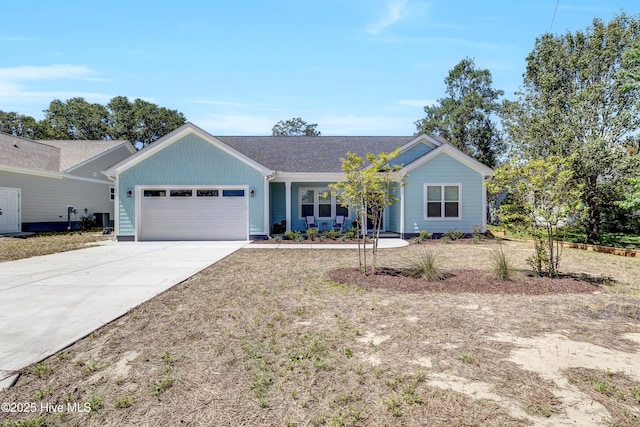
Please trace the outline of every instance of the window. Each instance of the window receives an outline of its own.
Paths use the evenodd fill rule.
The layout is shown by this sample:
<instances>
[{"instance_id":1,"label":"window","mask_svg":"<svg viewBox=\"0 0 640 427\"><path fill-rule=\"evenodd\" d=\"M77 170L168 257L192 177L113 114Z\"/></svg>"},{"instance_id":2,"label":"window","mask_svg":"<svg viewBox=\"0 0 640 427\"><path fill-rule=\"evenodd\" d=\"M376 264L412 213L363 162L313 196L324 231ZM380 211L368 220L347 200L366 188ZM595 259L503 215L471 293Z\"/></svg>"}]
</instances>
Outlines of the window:
<instances>
[{"instance_id":1,"label":"window","mask_svg":"<svg viewBox=\"0 0 640 427\"><path fill-rule=\"evenodd\" d=\"M194 192L190 189L174 189L170 190L170 197L192 197L193 193Z\"/></svg>"},{"instance_id":2,"label":"window","mask_svg":"<svg viewBox=\"0 0 640 427\"><path fill-rule=\"evenodd\" d=\"M349 218L349 212L348 207L340 204L336 201L336 196L332 194L331 190L327 188L299 188L299 218L302 219L308 216L313 216L320 219L333 219L337 215L343 215Z\"/></svg>"},{"instance_id":3,"label":"window","mask_svg":"<svg viewBox=\"0 0 640 427\"><path fill-rule=\"evenodd\" d=\"M144 190L143 193L143 197L166 197L166 190L162 189L164 190Z\"/></svg>"},{"instance_id":4,"label":"window","mask_svg":"<svg viewBox=\"0 0 640 427\"><path fill-rule=\"evenodd\" d=\"M425 184L425 196L426 202L425 219L430 219L439 218L444 219L449 218L456 219L460 219L460 184Z\"/></svg>"},{"instance_id":5,"label":"window","mask_svg":"<svg viewBox=\"0 0 640 427\"><path fill-rule=\"evenodd\" d=\"M241 189L231 189L227 190L223 190L222 193L223 197L244 197L245 195L245 190Z\"/></svg>"},{"instance_id":6,"label":"window","mask_svg":"<svg viewBox=\"0 0 640 427\"><path fill-rule=\"evenodd\" d=\"M115 201L115 189L112 185L109 189L109 199L113 201L114 199Z\"/></svg>"},{"instance_id":7,"label":"window","mask_svg":"<svg viewBox=\"0 0 640 427\"><path fill-rule=\"evenodd\" d=\"M216 189L198 189L197 192L197 197L218 197L220 192Z\"/></svg>"}]
</instances>

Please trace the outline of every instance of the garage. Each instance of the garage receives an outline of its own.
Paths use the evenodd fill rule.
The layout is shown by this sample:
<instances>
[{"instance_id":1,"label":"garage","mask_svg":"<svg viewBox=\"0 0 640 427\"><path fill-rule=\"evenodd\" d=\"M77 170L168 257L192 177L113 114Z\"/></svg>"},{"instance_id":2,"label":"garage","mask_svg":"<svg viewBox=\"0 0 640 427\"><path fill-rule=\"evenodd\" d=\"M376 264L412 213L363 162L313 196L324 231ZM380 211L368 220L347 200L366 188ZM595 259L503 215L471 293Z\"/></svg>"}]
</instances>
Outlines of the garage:
<instances>
[{"instance_id":1,"label":"garage","mask_svg":"<svg viewBox=\"0 0 640 427\"><path fill-rule=\"evenodd\" d=\"M156 240L248 240L248 200L246 187L213 186L183 187L154 187L137 188L137 198L139 202L139 227L138 240L145 241Z\"/></svg>"}]
</instances>

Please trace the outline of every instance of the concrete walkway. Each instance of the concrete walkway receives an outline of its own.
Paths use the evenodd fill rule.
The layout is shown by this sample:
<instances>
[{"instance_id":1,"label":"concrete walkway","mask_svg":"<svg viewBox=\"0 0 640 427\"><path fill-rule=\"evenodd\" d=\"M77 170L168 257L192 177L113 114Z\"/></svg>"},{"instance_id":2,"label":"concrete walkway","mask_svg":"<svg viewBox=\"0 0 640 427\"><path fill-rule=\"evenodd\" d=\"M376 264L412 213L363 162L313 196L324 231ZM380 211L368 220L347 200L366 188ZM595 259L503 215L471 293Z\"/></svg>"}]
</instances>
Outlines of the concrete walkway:
<instances>
[{"instance_id":1,"label":"concrete walkway","mask_svg":"<svg viewBox=\"0 0 640 427\"><path fill-rule=\"evenodd\" d=\"M311 244L307 243L303 244L287 243L277 243L252 243L245 246L245 248L270 249L357 249L357 244L337 244L325 243ZM398 238L379 239L379 249L388 249L404 247L408 245L408 241ZM371 244L367 243L367 248L371 249Z\"/></svg>"},{"instance_id":2,"label":"concrete walkway","mask_svg":"<svg viewBox=\"0 0 640 427\"><path fill-rule=\"evenodd\" d=\"M0 263L0 389L11 386L16 378L15 372L57 352L102 326L118 318L134 307L148 300L246 245L247 242L117 242L110 241L103 245L78 250Z\"/></svg>"}]
</instances>

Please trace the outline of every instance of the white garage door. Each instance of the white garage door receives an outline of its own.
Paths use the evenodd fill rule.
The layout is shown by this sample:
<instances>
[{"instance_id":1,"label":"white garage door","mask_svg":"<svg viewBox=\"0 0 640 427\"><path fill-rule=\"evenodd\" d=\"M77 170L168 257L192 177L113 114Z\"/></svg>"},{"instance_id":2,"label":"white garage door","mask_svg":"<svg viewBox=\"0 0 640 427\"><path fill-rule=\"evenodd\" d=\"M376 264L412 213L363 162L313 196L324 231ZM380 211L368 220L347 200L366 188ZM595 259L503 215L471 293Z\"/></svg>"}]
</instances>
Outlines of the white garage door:
<instances>
[{"instance_id":1,"label":"white garage door","mask_svg":"<svg viewBox=\"0 0 640 427\"><path fill-rule=\"evenodd\" d=\"M176 187L156 188L143 188L137 193L140 198L139 225L138 240L248 240L248 207L247 190L243 188L215 187L199 188Z\"/></svg>"}]
</instances>

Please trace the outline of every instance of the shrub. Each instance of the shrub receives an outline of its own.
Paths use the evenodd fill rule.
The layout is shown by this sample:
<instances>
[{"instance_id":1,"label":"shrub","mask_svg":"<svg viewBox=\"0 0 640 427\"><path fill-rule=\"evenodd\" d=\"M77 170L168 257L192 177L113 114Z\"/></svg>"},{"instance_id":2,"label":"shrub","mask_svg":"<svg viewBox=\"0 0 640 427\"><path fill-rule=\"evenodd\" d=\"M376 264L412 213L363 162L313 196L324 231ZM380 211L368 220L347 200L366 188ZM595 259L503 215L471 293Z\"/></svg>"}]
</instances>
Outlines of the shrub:
<instances>
[{"instance_id":1,"label":"shrub","mask_svg":"<svg viewBox=\"0 0 640 427\"><path fill-rule=\"evenodd\" d=\"M322 237L327 238L333 240L337 240L340 236L340 232L336 230L330 230L322 232Z\"/></svg>"},{"instance_id":2,"label":"shrub","mask_svg":"<svg viewBox=\"0 0 640 427\"><path fill-rule=\"evenodd\" d=\"M449 229L443 234L443 238L446 238L450 240L457 240L463 237L464 233L455 229Z\"/></svg>"},{"instance_id":3,"label":"shrub","mask_svg":"<svg viewBox=\"0 0 640 427\"><path fill-rule=\"evenodd\" d=\"M444 275L438 267L437 255L433 252L428 250L425 250L414 256L411 260L408 268L408 272L410 276L424 279L428 281L436 281L444 279Z\"/></svg>"},{"instance_id":4,"label":"shrub","mask_svg":"<svg viewBox=\"0 0 640 427\"><path fill-rule=\"evenodd\" d=\"M413 238L413 241L418 244L431 238L432 237L432 233L431 233L426 230L420 230L419 235Z\"/></svg>"},{"instance_id":5,"label":"shrub","mask_svg":"<svg viewBox=\"0 0 640 427\"><path fill-rule=\"evenodd\" d=\"M358 230L356 227L352 227L345 233L344 238L349 240L354 239L359 239Z\"/></svg>"},{"instance_id":6,"label":"shrub","mask_svg":"<svg viewBox=\"0 0 640 427\"><path fill-rule=\"evenodd\" d=\"M293 231L289 231L285 232L285 236L290 240L296 241L298 242L303 240L303 238L301 232L296 230L295 231L291 230Z\"/></svg>"},{"instance_id":7,"label":"shrub","mask_svg":"<svg viewBox=\"0 0 640 427\"><path fill-rule=\"evenodd\" d=\"M492 270L496 276L500 279L505 280L510 280L513 274L513 270L509 256L504 252L502 245L501 244L499 249L495 249L492 253Z\"/></svg>"},{"instance_id":8,"label":"shrub","mask_svg":"<svg viewBox=\"0 0 640 427\"><path fill-rule=\"evenodd\" d=\"M318 228L309 228L306 233L309 240L314 241L316 237L317 235L318 237L319 232Z\"/></svg>"},{"instance_id":9,"label":"shrub","mask_svg":"<svg viewBox=\"0 0 640 427\"><path fill-rule=\"evenodd\" d=\"M477 225L474 225L473 228L472 237L472 241L473 243L477 243L484 238L484 235L481 230L481 226Z\"/></svg>"}]
</instances>

